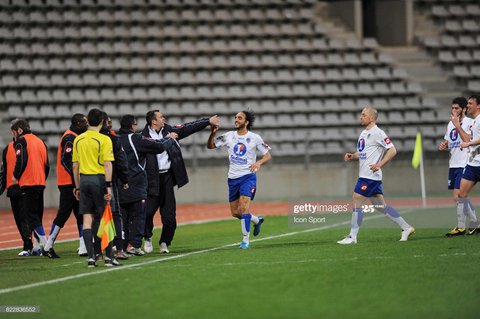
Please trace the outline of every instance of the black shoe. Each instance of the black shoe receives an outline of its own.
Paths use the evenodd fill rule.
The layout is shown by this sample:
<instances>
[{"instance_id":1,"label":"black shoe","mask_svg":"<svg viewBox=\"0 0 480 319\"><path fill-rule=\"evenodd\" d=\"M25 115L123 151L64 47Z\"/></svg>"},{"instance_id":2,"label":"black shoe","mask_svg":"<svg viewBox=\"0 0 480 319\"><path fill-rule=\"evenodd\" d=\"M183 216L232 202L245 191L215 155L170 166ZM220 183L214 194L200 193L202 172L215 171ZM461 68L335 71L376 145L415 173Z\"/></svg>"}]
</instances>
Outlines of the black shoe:
<instances>
[{"instance_id":1,"label":"black shoe","mask_svg":"<svg viewBox=\"0 0 480 319\"><path fill-rule=\"evenodd\" d=\"M48 251L44 251L42 252L43 256L45 256L52 259L59 258L61 257L57 255L53 248L49 249Z\"/></svg>"},{"instance_id":2,"label":"black shoe","mask_svg":"<svg viewBox=\"0 0 480 319\"><path fill-rule=\"evenodd\" d=\"M112 267L121 266L122 264L118 262L119 261L114 258L111 259L107 258L105 260L105 266L108 267Z\"/></svg>"},{"instance_id":3,"label":"black shoe","mask_svg":"<svg viewBox=\"0 0 480 319\"><path fill-rule=\"evenodd\" d=\"M480 234L480 229L479 227L475 227L473 228L469 228L467 235L471 235Z\"/></svg>"},{"instance_id":4,"label":"black shoe","mask_svg":"<svg viewBox=\"0 0 480 319\"><path fill-rule=\"evenodd\" d=\"M93 268L97 267L96 263L94 259L88 259L87 263L87 267L89 268Z\"/></svg>"}]
</instances>

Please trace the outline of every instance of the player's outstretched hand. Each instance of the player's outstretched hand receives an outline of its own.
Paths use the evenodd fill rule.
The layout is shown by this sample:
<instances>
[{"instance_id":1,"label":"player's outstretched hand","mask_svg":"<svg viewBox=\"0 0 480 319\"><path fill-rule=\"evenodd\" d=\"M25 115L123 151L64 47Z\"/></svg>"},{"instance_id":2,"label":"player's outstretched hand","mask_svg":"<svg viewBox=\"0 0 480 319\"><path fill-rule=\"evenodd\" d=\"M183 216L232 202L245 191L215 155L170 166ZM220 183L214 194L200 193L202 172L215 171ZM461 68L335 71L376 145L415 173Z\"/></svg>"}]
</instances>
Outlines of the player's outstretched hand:
<instances>
[{"instance_id":1,"label":"player's outstretched hand","mask_svg":"<svg viewBox=\"0 0 480 319\"><path fill-rule=\"evenodd\" d=\"M439 149L440 151L444 151L448 150L448 141L444 141L439 144Z\"/></svg>"},{"instance_id":2,"label":"player's outstretched hand","mask_svg":"<svg viewBox=\"0 0 480 319\"><path fill-rule=\"evenodd\" d=\"M351 153L345 153L344 158L345 161L349 161L353 160L353 156L355 156Z\"/></svg>"},{"instance_id":3,"label":"player's outstretched hand","mask_svg":"<svg viewBox=\"0 0 480 319\"><path fill-rule=\"evenodd\" d=\"M174 132L171 132L167 134L166 137L176 139L178 139L178 134Z\"/></svg>"},{"instance_id":4,"label":"player's outstretched hand","mask_svg":"<svg viewBox=\"0 0 480 319\"><path fill-rule=\"evenodd\" d=\"M211 126L216 126L217 128L220 124L220 120L218 116L216 115L212 115L214 116L210 117L209 121Z\"/></svg>"}]
</instances>

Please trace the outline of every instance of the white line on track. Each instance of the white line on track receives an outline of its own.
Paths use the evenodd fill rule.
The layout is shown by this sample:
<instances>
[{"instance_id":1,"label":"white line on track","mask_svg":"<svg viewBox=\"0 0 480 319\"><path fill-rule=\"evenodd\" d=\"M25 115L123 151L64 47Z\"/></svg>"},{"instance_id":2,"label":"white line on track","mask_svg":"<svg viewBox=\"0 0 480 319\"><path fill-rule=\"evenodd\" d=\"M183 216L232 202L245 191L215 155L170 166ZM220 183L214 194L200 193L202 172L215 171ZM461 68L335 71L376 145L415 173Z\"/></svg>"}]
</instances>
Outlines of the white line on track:
<instances>
[{"instance_id":1,"label":"white line on track","mask_svg":"<svg viewBox=\"0 0 480 319\"><path fill-rule=\"evenodd\" d=\"M101 270L63 277L20 286L2 289L0 291L0 295L22 290L34 288L57 283L106 273L108 272L119 271L161 262L178 259L195 255L207 253L239 245L239 243L232 243L208 249L200 250L182 254L141 262L134 264L123 265L119 267L112 268ZM257 242L303 234L321 230L325 230L350 224L350 221L346 221L340 223L309 229L275 235L253 240L250 242ZM385 218L383 214L364 218L364 221L381 218ZM401 212L404 214L413 211L412 209Z\"/></svg>"}]
</instances>

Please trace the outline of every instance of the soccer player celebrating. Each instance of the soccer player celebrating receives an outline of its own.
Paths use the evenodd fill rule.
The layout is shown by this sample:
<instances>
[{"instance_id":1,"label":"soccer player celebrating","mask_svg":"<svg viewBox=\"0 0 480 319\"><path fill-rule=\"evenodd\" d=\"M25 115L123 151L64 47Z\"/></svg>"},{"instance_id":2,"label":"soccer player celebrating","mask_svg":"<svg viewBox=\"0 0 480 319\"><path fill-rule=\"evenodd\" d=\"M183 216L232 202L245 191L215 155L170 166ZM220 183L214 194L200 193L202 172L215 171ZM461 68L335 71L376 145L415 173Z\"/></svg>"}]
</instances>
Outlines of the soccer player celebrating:
<instances>
[{"instance_id":1,"label":"soccer player celebrating","mask_svg":"<svg viewBox=\"0 0 480 319\"><path fill-rule=\"evenodd\" d=\"M471 131L471 139L460 144L460 148L469 148L470 155L466 166L463 172L458 195L457 210L457 215L464 214L470 217L470 222L468 235L472 235L480 233L479 222L473 209L473 207L468 197L469 194L477 182L480 181L480 103L480 96L476 95L472 95L468 100L467 107L467 111L474 119Z\"/></svg>"},{"instance_id":2,"label":"soccer player celebrating","mask_svg":"<svg viewBox=\"0 0 480 319\"><path fill-rule=\"evenodd\" d=\"M248 250L249 246L250 222L254 223L254 236L258 236L262 224L264 220L262 216L255 216L249 212L250 201L254 199L256 188L256 174L263 164L269 161L272 158L269 152L270 148L259 135L249 131L253 125L255 118L253 112L249 111L243 111L236 114L234 123L236 131L231 131L215 138L219 126L212 126L207 146L210 149L220 148L226 146L228 149L230 163L228 175L229 199L232 216L240 219L243 238L239 248ZM256 160L257 151L262 155L262 159Z\"/></svg>"},{"instance_id":3,"label":"soccer player celebrating","mask_svg":"<svg viewBox=\"0 0 480 319\"><path fill-rule=\"evenodd\" d=\"M355 187L353 195L353 201L354 205L352 215L350 234L336 243L345 245L357 243L357 236L363 217L363 212L362 205L369 199L376 209L380 211L386 215L402 229L401 237L400 241L407 241L410 236L415 233L415 229L407 223L393 207L385 204L382 187L382 168L393 159L396 154L396 149L385 133L376 124L378 114L377 110L372 107L365 107L362 111L360 117L361 125L365 127L358 140L356 153L347 153L343 156L345 161L359 160L359 178Z\"/></svg>"},{"instance_id":4,"label":"soccer player celebrating","mask_svg":"<svg viewBox=\"0 0 480 319\"><path fill-rule=\"evenodd\" d=\"M473 124L473 120L467 117L466 114L467 100L463 97L457 97L452 101L451 112L451 120L448 125L444 140L439 146L439 151L445 151L449 150L450 154L449 166L448 189L451 189L454 201L457 202L463 171L468 160L469 155L468 150L460 147L461 141L470 141L471 128ZM446 234L447 237L451 237L464 235L466 232L465 228L466 216L463 211L459 212L457 210L457 226Z\"/></svg>"}]
</instances>

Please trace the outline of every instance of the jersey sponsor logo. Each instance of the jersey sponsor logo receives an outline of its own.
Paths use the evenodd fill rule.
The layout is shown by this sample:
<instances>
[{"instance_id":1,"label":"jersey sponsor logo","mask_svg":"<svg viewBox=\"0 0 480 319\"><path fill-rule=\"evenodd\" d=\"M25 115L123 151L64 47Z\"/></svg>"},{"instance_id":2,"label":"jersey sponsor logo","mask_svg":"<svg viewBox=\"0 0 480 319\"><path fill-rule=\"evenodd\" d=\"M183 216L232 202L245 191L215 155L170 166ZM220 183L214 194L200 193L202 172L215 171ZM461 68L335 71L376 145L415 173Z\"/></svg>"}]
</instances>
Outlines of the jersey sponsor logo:
<instances>
[{"instance_id":1,"label":"jersey sponsor logo","mask_svg":"<svg viewBox=\"0 0 480 319\"><path fill-rule=\"evenodd\" d=\"M184 126L182 124L179 124L175 125L175 128L181 128Z\"/></svg>"},{"instance_id":2,"label":"jersey sponsor logo","mask_svg":"<svg viewBox=\"0 0 480 319\"><path fill-rule=\"evenodd\" d=\"M21 154L21 150L19 149L17 149L16 152L16 156L19 156Z\"/></svg>"},{"instance_id":3,"label":"jersey sponsor logo","mask_svg":"<svg viewBox=\"0 0 480 319\"><path fill-rule=\"evenodd\" d=\"M218 141L225 142L226 140L226 139L225 135L220 135L222 136L219 136L215 139Z\"/></svg>"},{"instance_id":4,"label":"jersey sponsor logo","mask_svg":"<svg viewBox=\"0 0 480 319\"><path fill-rule=\"evenodd\" d=\"M247 148L244 143L238 143L234 146L233 151L233 153L237 156L244 156L246 154Z\"/></svg>"},{"instance_id":5,"label":"jersey sponsor logo","mask_svg":"<svg viewBox=\"0 0 480 319\"><path fill-rule=\"evenodd\" d=\"M71 147L67 147L65 150L66 153L71 153L72 152L72 148Z\"/></svg>"},{"instance_id":6,"label":"jersey sponsor logo","mask_svg":"<svg viewBox=\"0 0 480 319\"><path fill-rule=\"evenodd\" d=\"M362 152L365 148L365 141L362 137L358 142L357 148L359 152Z\"/></svg>"},{"instance_id":7,"label":"jersey sponsor logo","mask_svg":"<svg viewBox=\"0 0 480 319\"><path fill-rule=\"evenodd\" d=\"M452 129L449 136L452 141L456 141L458 137L459 133L458 135L458 131L455 127L454 129Z\"/></svg>"},{"instance_id":8,"label":"jersey sponsor logo","mask_svg":"<svg viewBox=\"0 0 480 319\"><path fill-rule=\"evenodd\" d=\"M387 136L386 138L385 136L384 141L387 145L390 144L391 144L391 142L389 138Z\"/></svg>"}]
</instances>

